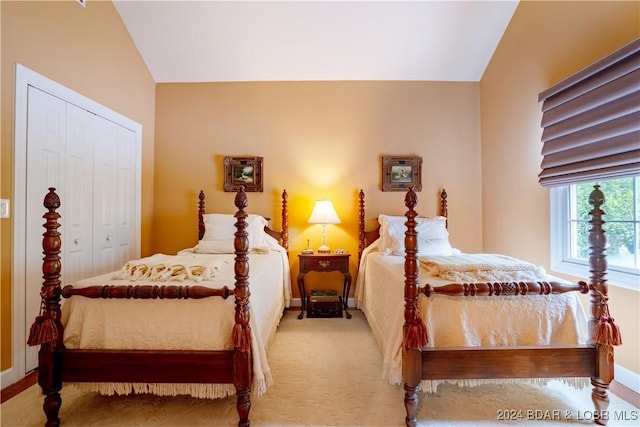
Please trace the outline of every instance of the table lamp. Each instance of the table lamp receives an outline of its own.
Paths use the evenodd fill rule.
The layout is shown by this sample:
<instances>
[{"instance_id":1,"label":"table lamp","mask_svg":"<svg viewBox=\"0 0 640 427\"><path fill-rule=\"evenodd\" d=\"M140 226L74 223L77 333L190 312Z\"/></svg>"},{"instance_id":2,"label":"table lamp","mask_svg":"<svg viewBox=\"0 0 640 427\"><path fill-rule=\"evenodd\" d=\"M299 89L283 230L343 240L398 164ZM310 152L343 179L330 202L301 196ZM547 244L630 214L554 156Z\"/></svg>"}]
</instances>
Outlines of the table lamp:
<instances>
[{"instance_id":1,"label":"table lamp","mask_svg":"<svg viewBox=\"0 0 640 427\"><path fill-rule=\"evenodd\" d=\"M317 200L311 215L308 221L311 224L322 224L322 244L318 249L318 253L329 253L330 249L326 243L326 224L338 224L341 222L330 200Z\"/></svg>"}]
</instances>

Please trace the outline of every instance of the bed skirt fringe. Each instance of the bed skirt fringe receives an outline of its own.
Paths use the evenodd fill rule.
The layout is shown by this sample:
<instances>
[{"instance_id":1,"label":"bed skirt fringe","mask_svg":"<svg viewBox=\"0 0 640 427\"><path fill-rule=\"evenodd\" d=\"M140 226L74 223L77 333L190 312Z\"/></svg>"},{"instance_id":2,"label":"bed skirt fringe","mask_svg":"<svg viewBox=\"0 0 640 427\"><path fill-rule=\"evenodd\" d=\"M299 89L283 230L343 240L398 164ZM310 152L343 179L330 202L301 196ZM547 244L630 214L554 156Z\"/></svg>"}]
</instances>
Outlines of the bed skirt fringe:
<instances>
[{"instance_id":1,"label":"bed skirt fringe","mask_svg":"<svg viewBox=\"0 0 640 427\"><path fill-rule=\"evenodd\" d=\"M173 396L186 395L202 399L217 399L235 395L236 391L235 387L231 384L203 384L181 383L93 383L69 383L68 385L84 392L93 392L108 396L138 394L152 394L158 396ZM254 381L253 390L254 395L259 396L265 393L268 386L272 381L270 373L265 377L267 378Z\"/></svg>"},{"instance_id":2,"label":"bed skirt fringe","mask_svg":"<svg viewBox=\"0 0 640 427\"><path fill-rule=\"evenodd\" d=\"M486 384L531 384L541 386L545 386L552 381L560 381L567 385L577 389L583 389L589 386L590 382L589 378L573 377L569 378L530 378L494 379L471 379L449 380L425 380L421 381L419 388L421 392L430 393L436 393L439 385L447 383L454 384L461 387L474 387Z\"/></svg>"},{"instance_id":3,"label":"bed skirt fringe","mask_svg":"<svg viewBox=\"0 0 640 427\"><path fill-rule=\"evenodd\" d=\"M569 377L565 378L522 378L500 379L470 379L448 380L422 380L419 386L419 390L426 393L436 393L438 388L442 384L453 384L462 387L474 387L486 384L520 384L525 383L543 386L547 385L550 381L560 381L567 385L576 389L583 389L590 386L590 379L585 377ZM389 379L390 384L402 385L403 383L401 368L396 365L385 364L384 369L384 376Z\"/></svg>"}]
</instances>

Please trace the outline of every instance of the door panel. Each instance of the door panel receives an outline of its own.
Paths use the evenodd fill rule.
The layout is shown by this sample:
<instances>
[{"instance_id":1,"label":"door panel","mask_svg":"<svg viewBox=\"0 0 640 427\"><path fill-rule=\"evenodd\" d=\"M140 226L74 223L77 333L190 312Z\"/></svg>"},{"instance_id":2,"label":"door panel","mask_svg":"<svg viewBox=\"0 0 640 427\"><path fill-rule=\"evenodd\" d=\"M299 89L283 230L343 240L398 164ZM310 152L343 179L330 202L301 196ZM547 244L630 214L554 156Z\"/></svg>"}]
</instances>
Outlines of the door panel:
<instances>
[{"instance_id":1,"label":"door panel","mask_svg":"<svg viewBox=\"0 0 640 427\"><path fill-rule=\"evenodd\" d=\"M78 280L92 275L93 253L92 237L93 193L93 160L94 156L93 131L94 115L85 110L71 104L67 104L67 141L65 177L66 181L64 202L65 206L63 221L65 227L63 237L63 272L65 283L72 283Z\"/></svg>"},{"instance_id":2,"label":"door panel","mask_svg":"<svg viewBox=\"0 0 640 427\"><path fill-rule=\"evenodd\" d=\"M116 269L117 251L117 195L118 191L117 182L117 125L109 121L97 118L95 122L95 139L94 180L93 210L94 214L93 221L93 244L94 260L93 275L103 274Z\"/></svg>"}]
</instances>

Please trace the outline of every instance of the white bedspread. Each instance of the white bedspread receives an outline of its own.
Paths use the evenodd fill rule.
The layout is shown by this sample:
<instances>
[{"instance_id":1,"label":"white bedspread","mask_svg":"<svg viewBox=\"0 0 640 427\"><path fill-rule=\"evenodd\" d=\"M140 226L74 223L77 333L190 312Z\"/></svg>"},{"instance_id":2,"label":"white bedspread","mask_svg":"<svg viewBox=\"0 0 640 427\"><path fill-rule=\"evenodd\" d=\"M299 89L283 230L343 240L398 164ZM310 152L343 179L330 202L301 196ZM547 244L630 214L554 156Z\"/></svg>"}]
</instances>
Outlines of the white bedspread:
<instances>
[{"instance_id":1,"label":"white bedspread","mask_svg":"<svg viewBox=\"0 0 640 427\"><path fill-rule=\"evenodd\" d=\"M65 347L73 349L145 349L232 350L231 332L234 324L234 299L231 295L227 300L217 297L194 300L172 300L92 299L81 297L73 297L63 302L62 321L65 328L64 339ZM276 330L285 307L289 306L291 296L289 264L286 251L282 249L259 254L249 253L250 323L252 330L252 342L254 379L253 392L258 395L264 393L272 381L267 355L268 345ZM152 384L130 383L82 383L81 388L106 394L152 393L160 395L188 394L199 398L217 398L235 394L235 387L231 384ZM163 281L161 285L194 285L219 288L225 285L232 289L234 285L234 254L186 254L181 251L180 260L192 258L191 265L214 265L218 267L213 280L171 282ZM113 280L114 272L82 281L75 285L79 287L100 284L159 284L151 281Z\"/></svg>"},{"instance_id":2,"label":"white bedspread","mask_svg":"<svg viewBox=\"0 0 640 427\"><path fill-rule=\"evenodd\" d=\"M553 296L497 297L476 297L454 298L436 294L429 298L419 295L420 314L425 322L429 339L429 346L453 347L478 346L578 344L586 342L588 335L586 315L576 292ZM402 328L404 320L404 257L383 255L377 251L375 242L364 251L356 286L356 304L365 314L383 355L383 376L394 384L402 384ZM487 382L496 382L505 380L426 380L421 382L421 390L434 393L441 382L452 382L462 385L475 385ZM419 286L429 282L432 286L440 286L451 282L428 274L424 268L419 269ZM566 380L574 386L582 386L587 383L579 379ZM559 280L546 275L545 280Z\"/></svg>"}]
</instances>

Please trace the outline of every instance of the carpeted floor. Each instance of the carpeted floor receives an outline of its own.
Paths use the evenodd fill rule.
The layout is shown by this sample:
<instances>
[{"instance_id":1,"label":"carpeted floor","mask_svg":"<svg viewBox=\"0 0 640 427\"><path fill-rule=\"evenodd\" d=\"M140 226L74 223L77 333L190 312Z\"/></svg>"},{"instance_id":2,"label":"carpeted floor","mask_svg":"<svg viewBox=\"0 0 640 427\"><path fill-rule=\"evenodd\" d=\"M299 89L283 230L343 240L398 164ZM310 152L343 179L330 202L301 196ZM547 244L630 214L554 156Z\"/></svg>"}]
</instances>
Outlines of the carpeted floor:
<instances>
[{"instance_id":1,"label":"carpeted floor","mask_svg":"<svg viewBox=\"0 0 640 427\"><path fill-rule=\"evenodd\" d=\"M390 385L380 378L382 360L375 341L361 312L354 310L352 319L296 319L297 311L286 312L270 349L269 358L275 383L263 397L253 397L250 418L253 426L403 426L405 416L402 387ZM436 394L421 395L419 426L469 426L530 425L541 426L592 425L593 407L590 397L590 389L575 390L559 382L553 382L545 387L522 384L502 386L492 385L464 389L452 386L441 386ZM79 392L67 386L62 392L63 402L60 416L63 426L191 426L237 425L235 398L210 401L186 397L159 397L143 395L109 397ZM41 397L37 384L1 405L1 427L43 426L44 422ZM609 410L610 426L640 426L639 410L612 394Z\"/></svg>"}]
</instances>

